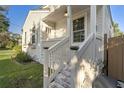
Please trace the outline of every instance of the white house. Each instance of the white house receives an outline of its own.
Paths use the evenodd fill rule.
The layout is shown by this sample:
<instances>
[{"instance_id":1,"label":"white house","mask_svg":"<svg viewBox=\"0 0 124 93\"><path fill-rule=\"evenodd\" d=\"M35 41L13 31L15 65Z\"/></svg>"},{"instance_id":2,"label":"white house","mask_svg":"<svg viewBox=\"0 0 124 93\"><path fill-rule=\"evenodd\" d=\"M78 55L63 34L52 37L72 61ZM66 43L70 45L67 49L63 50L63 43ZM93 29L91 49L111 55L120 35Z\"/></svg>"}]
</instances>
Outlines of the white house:
<instances>
[{"instance_id":1,"label":"white house","mask_svg":"<svg viewBox=\"0 0 124 93\"><path fill-rule=\"evenodd\" d=\"M37 10L31 10L28 15L26 19L23 27L22 42L22 50L26 52L30 55L37 61L44 65L44 87L92 87L92 83L95 78L100 72L103 66L104 56L104 33L105 35L106 33L108 38L113 36L112 18L111 15L110 6L97 5L71 5L73 6L67 5L69 6L63 5L46 5ZM48 73L48 66L50 71L49 72L49 76Z\"/></svg>"}]
</instances>

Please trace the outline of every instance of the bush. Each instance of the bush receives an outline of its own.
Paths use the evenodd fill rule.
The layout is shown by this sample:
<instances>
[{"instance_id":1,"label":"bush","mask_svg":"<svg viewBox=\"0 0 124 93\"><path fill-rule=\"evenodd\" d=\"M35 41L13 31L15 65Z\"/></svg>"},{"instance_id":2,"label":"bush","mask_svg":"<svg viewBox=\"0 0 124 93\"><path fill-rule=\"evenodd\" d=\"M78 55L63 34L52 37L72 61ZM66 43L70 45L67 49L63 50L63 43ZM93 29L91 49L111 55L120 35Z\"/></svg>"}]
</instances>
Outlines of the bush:
<instances>
[{"instance_id":1,"label":"bush","mask_svg":"<svg viewBox=\"0 0 124 93\"><path fill-rule=\"evenodd\" d=\"M21 52L17 54L15 58L16 60L17 61L21 63L27 63L32 61L34 60L30 57L32 56L30 56L26 53L25 52Z\"/></svg>"},{"instance_id":2,"label":"bush","mask_svg":"<svg viewBox=\"0 0 124 93\"><path fill-rule=\"evenodd\" d=\"M13 48L14 55L16 55L20 53L22 49L20 45L15 45Z\"/></svg>"},{"instance_id":3,"label":"bush","mask_svg":"<svg viewBox=\"0 0 124 93\"><path fill-rule=\"evenodd\" d=\"M13 48L15 44L14 43L13 41L9 41L6 46L6 48L11 49Z\"/></svg>"}]
</instances>

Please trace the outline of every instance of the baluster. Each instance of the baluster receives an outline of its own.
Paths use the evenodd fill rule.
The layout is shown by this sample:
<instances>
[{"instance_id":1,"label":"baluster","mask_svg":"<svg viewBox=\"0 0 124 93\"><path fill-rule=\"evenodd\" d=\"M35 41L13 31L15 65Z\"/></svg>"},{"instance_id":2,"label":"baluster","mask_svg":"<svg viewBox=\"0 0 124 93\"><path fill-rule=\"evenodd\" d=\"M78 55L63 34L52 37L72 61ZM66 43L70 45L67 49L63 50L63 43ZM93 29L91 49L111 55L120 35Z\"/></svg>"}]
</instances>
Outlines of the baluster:
<instances>
[{"instance_id":1,"label":"baluster","mask_svg":"<svg viewBox=\"0 0 124 93\"><path fill-rule=\"evenodd\" d=\"M50 72L50 68L51 70L50 65L51 65L50 60L51 59L50 52L48 52L49 54L48 53L49 60L48 58L49 62L49 78L51 74Z\"/></svg>"},{"instance_id":2,"label":"baluster","mask_svg":"<svg viewBox=\"0 0 124 93\"><path fill-rule=\"evenodd\" d=\"M51 65L51 72L53 75L53 71L54 67L53 69L54 57L54 50L52 50L51 54L52 52L52 55L51 60L52 58Z\"/></svg>"},{"instance_id":3,"label":"baluster","mask_svg":"<svg viewBox=\"0 0 124 93\"><path fill-rule=\"evenodd\" d=\"M52 73L52 52L50 52L50 77Z\"/></svg>"},{"instance_id":4,"label":"baluster","mask_svg":"<svg viewBox=\"0 0 124 93\"><path fill-rule=\"evenodd\" d=\"M55 57L55 53L56 55L55 51L55 49L52 53L53 56L51 57L53 58L52 65L52 74L54 74L54 69Z\"/></svg>"},{"instance_id":5,"label":"baluster","mask_svg":"<svg viewBox=\"0 0 124 93\"><path fill-rule=\"evenodd\" d=\"M58 51L58 58L59 58L58 63L59 67L58 65L59 68L61 66L61 62L62 54L61 56L62 52L62 48L61 47Z\"/></svg>"},{"instance_id":6,"label":"baluster","mask_svg":"<svg viewBox=\"0 0 124 93\"><path fill-rule=\"evenodd\" d=\"M55 48L54 52L54 56L53 59L54 57L53 66L53 74L55 72L56 68L55 69L55 64L57 60L56 61L57 57L57 50Z\"/></svg>"},{"instance_id":7,"label":"baluster","mask_svg":"<svg viewBox=\"0 0 124 93\"><path fill-rule=\"evenodd\" d=\"M49 63L49 69L50 67L49 72L49 77L51 77L54 73L55 75L55 71L58 69L60 69L58 68L62 66L64 62L68 62L69 60L68 61L68 56L69 52L68 54L70 48L68 48L68 40L65 40L63 41L54 47L49 50L48 53L48 57L45 59L50 61L48 61Z\"/></svg>"},{"instance_id":8,"label":"baluster","mask_svg":"<svg viewBox=\"0 0 124 93\"><path fill-rule=\"evenodd\" d=\"M49 52L49 78L51 75L51 52Z\"/></svg>"},{"instance_id":9,"label":"baluster","mask_svg":"<svg viewBox=\"0 0 124 93\"><path fill-rule=\"evenodd\" d=\"M48 49L45 49L45 56L44 69L44 87L47 88L48 86L48 60L49 62L48 57Z\"/></svg>"}]
</instances>

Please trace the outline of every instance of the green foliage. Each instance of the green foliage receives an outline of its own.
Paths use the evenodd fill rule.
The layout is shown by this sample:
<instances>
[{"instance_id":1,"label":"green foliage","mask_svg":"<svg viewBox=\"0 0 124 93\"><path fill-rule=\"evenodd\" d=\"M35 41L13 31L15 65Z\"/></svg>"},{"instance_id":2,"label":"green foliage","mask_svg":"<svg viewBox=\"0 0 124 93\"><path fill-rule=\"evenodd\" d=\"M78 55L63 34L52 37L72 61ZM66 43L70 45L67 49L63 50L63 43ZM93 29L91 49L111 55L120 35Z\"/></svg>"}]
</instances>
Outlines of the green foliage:
<instances>
[{"instance_id":1,"label":"green foliage","mask_svg":"<svg viewBox=\"0 0 124 93\"><path fill-rule=\"evenodd\" d=\"M13 48L14 55L16 55L20 53L22 49L23 48L19 45L15 45Z\"/></svg>"},{"instance_id":2,"label":"green foliage","mask_svg":"<svg viewBox=\"0 0 124 93\"><path fill-rule=\"evenodd\" d=\"M0 12L6 12L8 10L9 6L10 5L0 5Z\"/></svg>"},{"instance_id":3,"label":"green foliage","mask_svg":"<svg viewBox=\"0 0 124 93\"><path fill-rule=\"evenodd\" d=\"M9 21L7 17L2 13L1 12L7 11L2 7L0 5L0 48L6 48L6 46L9 40L9 36L8 33L5 32L8 32L9 26Z\"/></svg>"},{"instance_id":4,"label":"green foliage","mask_svg":"<svg viewBox=\"0 0 124 93\"><path fill-rule=\"evenodd\" d=\"M9 32L1 32L0 35L0 48L7 48L11 49L16 45L18 44L18 39L17 38L19 37L15 38L17 37L12 38L12 35L11 37Z\"/></svg>"},{"instance_id":5,"label":"green foliage","mask_svg":"<svg viewBox=\"0 0 124 93\"><path fill-rule=\"evenodd\" d=\"M0 15L0 32L7 32L9 27L9 21L6 17L5 15L1 14Z\"/></svg>"},{"instance_id":6,"label":"green foliage","mask_svg":"<svg viewBox=\"0 0 124 93\"><path fill-rule=\"evenodd\" d=\"M6 44L6 48L11 49L13 48L15 44L14 43L13 41L8 41L7 46Z\"/></svg>"},{"instance_id":7,"label":"green foliage","mask_svg":"<svg viewBox=\"0 0 124 93\"><path fill-rule=\"evenodd\" d=\"M0 35L0 47L2 48L6 48L6 46L8 43L10 39L9 38L9 34L5 32L1 32Z\"/></svg>"},{"instance_id":8,"label":"green foliage","mask_svg":"<svg viewBox=\"0 0 124 93\"><path fill-rule=\"evenodd\" d=\"M118 23L113 22L114 35L114 36L118 36L123 35L123 31L122 33L119 27Z\"/></svg>"},{"instance_id":9,"label":"green foliage","mask_svg":"<svg viewBox=\"0 0 124 93\"><path fill-rule=\"evenodd\" d=\"M31 58L31 56L24 52L21 52L17 54L15 58L17 62L24 63L28 63L34 60Z\"/></svg>"}]
</instances>

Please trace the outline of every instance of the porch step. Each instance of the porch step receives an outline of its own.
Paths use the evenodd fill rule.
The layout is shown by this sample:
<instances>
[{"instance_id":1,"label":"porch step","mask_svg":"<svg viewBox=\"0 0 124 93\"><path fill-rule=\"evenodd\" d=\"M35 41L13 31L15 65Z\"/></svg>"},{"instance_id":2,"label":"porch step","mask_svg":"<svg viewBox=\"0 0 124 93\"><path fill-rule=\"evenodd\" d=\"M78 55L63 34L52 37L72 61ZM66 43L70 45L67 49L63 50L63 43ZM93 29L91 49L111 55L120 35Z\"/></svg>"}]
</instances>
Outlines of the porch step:
<instances>
[{"instance_id":1,"label":"porch step","mask_svg":"<svg viewBox=\"0 0 124 93\"><path fill-rule=\"evenodd\" d=\"M51 84L50 82L49 88L64 88L64 87L55 81L54 80Z\"/></svg>"},{"instance_id":2,"label":"porch step","mask_svg":"<svg viewBox=\"0 0 124 93\"><path fill-rule=\"evenodd\" d=\"M71 70L70 66L66 64L66 66L60 71L62 72L59 72L57 76L54 78L53 82L51 82L49 87L52 88L60 88L58 87L63 88L61 87L66 88L70 88L71 86Z\"/></svg>"},{"instance_id":3,"label":"porch step","mask_svg":"<svg viewBox=\"0 0 124 93\"><path fill-rule=\"evenodd\" d=\"M55 81L62 85L62 86L66 88L71 87L71 85L70 78L69 78L62 74L60 74L56 77Z\"/></svg>"},{"instance_id":4,"label":"porch step","mask_svg":"<svg viewBox=\"0 0 124 93\"><path fill-rule=\"evenodd\" d=\"M63 70L63 71L67 71L71 72L71 66L70 65L66 65Z\"/></svg>"},{"instance_id":5,"label":"porch step","mask_svg":"<svg viewBox=\"0 0 124 93\"><path fill-rule=\"evenodd\" d=\"M61 73L66 76L69 77L71 77L71 72L67 71L62 71Z\"/></svg>"}]
</instances>

